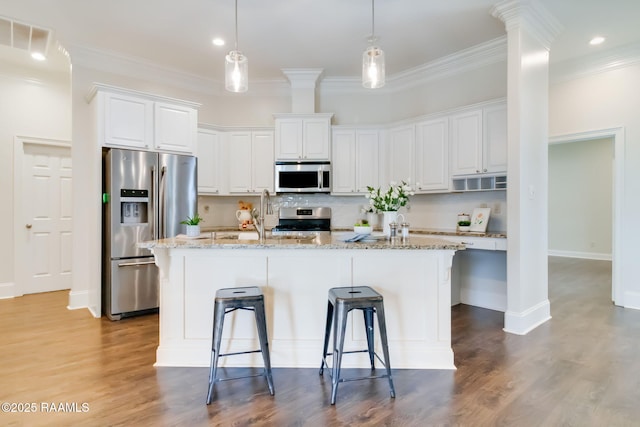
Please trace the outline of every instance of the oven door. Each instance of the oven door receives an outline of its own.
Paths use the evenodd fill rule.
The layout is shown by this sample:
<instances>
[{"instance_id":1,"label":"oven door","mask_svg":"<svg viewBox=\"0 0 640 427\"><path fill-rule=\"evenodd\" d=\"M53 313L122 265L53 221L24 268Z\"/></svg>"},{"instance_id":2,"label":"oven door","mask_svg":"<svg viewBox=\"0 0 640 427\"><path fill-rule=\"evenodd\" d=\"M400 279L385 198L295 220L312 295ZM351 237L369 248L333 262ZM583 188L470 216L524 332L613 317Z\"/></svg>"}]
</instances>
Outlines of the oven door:
<instances>
[{"instance_id":1,"label":"oven door","mask_svg":"<svg viewBox=\"0 0 640 427\"><path fill-rule=\"evenodd\" d=\"M326 193L330 192L331 172L331 167L329 162L314 163L294 162L276 162L275 169L275 190L279 193Z\"/></svg>"}]
</instances>

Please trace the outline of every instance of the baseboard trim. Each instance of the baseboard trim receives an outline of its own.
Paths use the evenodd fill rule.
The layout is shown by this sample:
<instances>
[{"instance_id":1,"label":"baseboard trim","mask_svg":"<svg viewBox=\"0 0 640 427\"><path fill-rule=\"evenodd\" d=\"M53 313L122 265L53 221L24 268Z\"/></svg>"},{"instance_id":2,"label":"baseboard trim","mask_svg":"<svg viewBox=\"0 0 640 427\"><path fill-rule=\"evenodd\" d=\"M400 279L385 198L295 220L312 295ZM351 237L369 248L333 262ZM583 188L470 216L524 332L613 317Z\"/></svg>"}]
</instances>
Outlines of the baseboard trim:
<instances>
[{"instance_id":1,"label":"baseboard trim","mask_svg":"<svg viewBox=\"0 0 640 427\"><path fill-rule=\"evenodd\" d=\"M0 283L0 299L5 299L14 298L16 295L16 288L15 283L11 282L7 282L5 283Z\"/></svg>"},{"instance_id":2,"label":"baseboard trim","mask_svg":"<svg viewBox=\"0 0 640 427\"><path fill-rule=\"evenodd\" d=\"M71 290L69 293L69 303L66 309L73 310L85 308L88 308L88 290L80 291L75 291Z\"/></svg>"},{"instance_id":3,"label":"baseboard trim","mask_svg":"<svg viewBox=\"0 0 640 427\"><path fill-rule=\"evenodd\" d=\"M512 311L507 311L505 314L505 327L502 329L506 332L521 335L526 335L526 334L540 325L551 319L550 310L550 304L548 299L522 312L517 313Z\"/></svg>"},{"instance_id":4,"label":"baseboard trim","mask_svg":"<svg viewBox=\"0 0 640 427\"><path fill-rule=\"evenodd\" d=\"M548 249L548 256L553 256L571 258L589 259L594 260L603 260L612 261L612 253L598 253L582 252L574 251L554 250Z\"/></svg>"},{"instance_id":5,"label":"baseboard trim","mask_svg":"<svg viewBox=\"0 0 640 427\"><path fill-rule=\"evenodd\" d=\"M627 308L640 310L640 292L636 292L628 291L624 293L624 308Z\"/></svg>"}]
</instances>

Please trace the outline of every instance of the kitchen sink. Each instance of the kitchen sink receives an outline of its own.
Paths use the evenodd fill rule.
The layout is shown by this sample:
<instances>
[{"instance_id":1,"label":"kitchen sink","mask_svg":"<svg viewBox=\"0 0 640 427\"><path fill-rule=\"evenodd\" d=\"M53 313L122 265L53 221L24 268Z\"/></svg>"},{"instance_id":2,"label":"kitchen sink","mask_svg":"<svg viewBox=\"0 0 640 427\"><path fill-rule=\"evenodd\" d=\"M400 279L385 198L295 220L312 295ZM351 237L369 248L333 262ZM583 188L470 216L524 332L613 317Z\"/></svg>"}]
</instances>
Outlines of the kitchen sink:
<instances>
[{"instance_id":1,"label":"kitchen sink","mask_svg":"<svg viewBox=\"0 0 640 427\"><path fill-rule=\"evenodd\" d=\"M273 235L269 232L266 236L266 240L277 240L298 241L302 243L305 242L309 243L317 237L313 235L309 236L291 235ZM259 237L257 233L248 232L244 233L240 233L228 234L220 235L215 238L218 240L259 240Z\"/></svg>"}]
</instances>

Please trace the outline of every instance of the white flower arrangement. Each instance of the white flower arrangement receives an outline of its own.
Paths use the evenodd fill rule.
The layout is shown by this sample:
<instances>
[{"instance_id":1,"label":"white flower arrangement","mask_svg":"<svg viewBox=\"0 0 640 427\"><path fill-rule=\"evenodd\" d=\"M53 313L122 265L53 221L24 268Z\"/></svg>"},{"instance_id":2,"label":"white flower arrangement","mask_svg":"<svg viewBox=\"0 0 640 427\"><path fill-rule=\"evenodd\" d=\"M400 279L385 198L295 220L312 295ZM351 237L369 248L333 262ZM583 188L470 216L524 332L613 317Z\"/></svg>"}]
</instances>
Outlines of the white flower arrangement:
<instances>
[{"instance_id":1,"label":"white flower arrangement","mask_svg":"<svg viewBox=\"0 0 640 427\"><path fill-rule=\"evenodd\" d=\"M370 186L367 186L368 193L364 196L369 199L369 205L373 212L397 211L409 202L409 196L414 195L414 193L410 185L405 180L398 184L392 180L386 192L383 193L380 188L376 189Z\"/></svg>"}]
</instances>

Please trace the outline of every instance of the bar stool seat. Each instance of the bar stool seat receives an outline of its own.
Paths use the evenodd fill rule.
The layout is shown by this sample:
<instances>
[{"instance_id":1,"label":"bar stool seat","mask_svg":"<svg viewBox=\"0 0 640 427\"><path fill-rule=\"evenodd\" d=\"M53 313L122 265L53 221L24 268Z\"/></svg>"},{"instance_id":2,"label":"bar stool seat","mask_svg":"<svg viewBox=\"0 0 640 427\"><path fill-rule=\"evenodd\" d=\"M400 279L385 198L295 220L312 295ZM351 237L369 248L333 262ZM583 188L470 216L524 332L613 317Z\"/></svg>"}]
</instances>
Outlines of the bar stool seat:
<instances>
[{"instance_id":1,"label":"bar stool seat","mask_svg":"<svg viewBox=\"0 0 640 427\"><path fill-rule=\"evenodd\" d=\"M335 404L338 386L341 382L367 379L388 378L391 398L395 398L395 390L391 374L385 316L382 295L370 287L366 286L352 286L331 288L328 293L327 313L322 361L319 373L322 376L325 366L329 369L332 382L331 405ZM366 329L367 349L350 351L344 351L344 343L348 313L355 309L362 310ZM372 375L363 377L347 378L341 378L341 370L342 356L346 354L368 352L370 360ZM374 350L374 313L377 314L382 350L384 357L384 362ZM385 374L379 375L373 375L376 357L385 368ZM328 346L331 333L333 333L333 353L328 353ZM332 356L332 367L330 368L327 362L327 356Z\"/></svg>"},{"instance_id":2,"label":"bar stool seat","mask_svg":"<svg viewBox=\"0 0 640 427\"><path fill-rule=\"evenodd\" d=\"M207 403L211 404L214 384L223 381L262 376L266 378L270 394L274 396L274 389L268 344L263 292L257 287L222 288L216 292L214 310L212 346ZM236 310L246 310L255 312L255 319L261 348L257 350L220 354L221 341L225 315ZM219 357L253 353L262 353L264 368L261 374L232 377L218 378L217 368Z\"/></svg>"}]
</instances>

